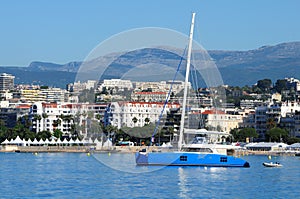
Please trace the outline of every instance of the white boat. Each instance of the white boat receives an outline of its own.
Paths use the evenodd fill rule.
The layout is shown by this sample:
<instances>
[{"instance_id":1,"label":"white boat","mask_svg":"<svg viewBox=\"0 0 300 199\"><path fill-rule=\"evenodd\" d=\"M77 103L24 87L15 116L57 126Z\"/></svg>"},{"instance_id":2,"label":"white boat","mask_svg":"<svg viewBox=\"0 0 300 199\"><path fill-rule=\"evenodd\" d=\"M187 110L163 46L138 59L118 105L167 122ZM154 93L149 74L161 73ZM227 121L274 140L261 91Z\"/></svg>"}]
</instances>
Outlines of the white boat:
<instances>
[{"instance_id":1,"label":"white boat","mask_svg":"<svg viewBox=\"0 0 300 199\"><path fill-rule=\"evenodd\" d=\"M268 167L283 167L281 166L283 165L278 162L272 163L274 162L265 162L264 161L263 166Z\"/></svg>"},{"instance_id":2,"label":"white boat","mask_svg":"<svg viewBox=\"0 0 300 199\"><path fill-rule=\"evenodd\" d=\"M192 18L191 28L189 40L186 71L185 79L184 94L181 114L180 127L180 131L178 145L178 151L170 152L150 152L145 149L140 151L135 154L136 162L137 165L154 165L177 166L202 166L225 167L250 167L250 164L246 161L240 158L234 157L227 154L227 148L233 148L232 144L229 146L221 145L212 141L204 136L198 134L202 133L208 135L208 132L202 132L198 129L191 133L189 133L190 129L184 129L185 110L186 112L188 83L190 67L191 53L194 24L195 13L193 13ZM192 141L188 144L184 144L184 133L189 134L195 134Z\"/></svg>"}]
</instances>

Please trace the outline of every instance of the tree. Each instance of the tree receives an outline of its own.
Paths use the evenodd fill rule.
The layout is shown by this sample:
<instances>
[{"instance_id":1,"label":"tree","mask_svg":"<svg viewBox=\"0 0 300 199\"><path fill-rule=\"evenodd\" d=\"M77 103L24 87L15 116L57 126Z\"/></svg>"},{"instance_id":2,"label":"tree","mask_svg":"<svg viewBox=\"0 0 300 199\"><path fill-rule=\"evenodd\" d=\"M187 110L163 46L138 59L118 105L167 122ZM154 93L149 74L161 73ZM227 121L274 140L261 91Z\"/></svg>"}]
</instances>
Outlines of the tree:
<instances>
[{"instance_id":1,"label":"tree","mask_svg":"<svg viewBox=\"0 0 300 199\"><path fill-rule=\"evenodd\" d=\"M300 143L300 138L294 137L289 137L287 141L287 144L290 145L296 143Z\"/></svg>"},{"instance_id":2,"label":"tree","mask_svg":"<svg viewBox=\"0 0 300 199\"><path fill-rule=\"evenodd\" d=\"M80 103L81 102L87 102L94 103L95 101L95 96L94 89L92 88L90 89L86 89L81 92L78 97Z\"/></svg>"},{"instance_id":3,"label":"tree","mask_svg":"<svg viewBox=\"0 0 300 199\"><path fill-rule=\"evenodd\" d=\"M57 128L55 127L57 127L61 124L61 120L59 119L55 120L54 120L52 124L55 129Z\"/></svg>"},{"instance_id":4,"label":"tree","mask_svg":"<svg viewBox=\"0 0 300 199\"><path fill-rule=\"evenodd\" d=\"M152 136L154 131L156 127L156 125L151 123L148 123L150 124L142 127L132 127L134 128L126 127L122 127L121 130L130 136L135 142L140 143L140 141L144 141L149 142L151 137ZM157 132L160 132L161 130L160 126L159 128L158 126ZM158 133L154 136L156 136L160 133Z\"/></svg>"},{"instance_id":5,"label":"tree","mask_svg":"<svg viewBox=\"0 0 300 199\"><path fill-rule=\"evenodd\" d=\"M257 87L261 89L261 90L267 92L265 91L270 91L270 89L272 85L272 81L269 79L262 79L264 80L259 80L257 83Z\"/></svg>"},{"instance_id":6,"label":"tree","mask_svg":"<svg viewBox=\"0 0 300 199\"><path fill-rule=\"evenodd\" d=\"M8 128L5 126L5 122L2 120L0 120L0 143L4 141L7 137Z\"/></svg>"},{"instance_id":7,"label":"tree","mask_svg":"<svg viewBox=\"0 0 300 199\"><path fill-rule=\"evenodd\" d=\"M244 128L240 130L236 129L231 131L231 133L233 136L235 140L240 141L245 141L247 137L248 138L257 138L258 136L258 135L255 129L253 128Z\"/></svg>"},{"instance_id":8,"label":"tree","mask_svg":"<svg viewBox=\"0 0 300 199\"><path fill-rule=\"evenodd\" d=\"M43 129L45 129L46 125L45 127L46 124L46 120L45 122L46 118L48 118L48 117L47 113L42 113L42 115L44 127Z\"/></svg>"},{"instance_id":9,"label":"tree","mask_svg":"<svg viewBox=\"0 0 300 199\"><path fill-rule=\"evenodd\" d=\"M144 121L145 121L145 125L148 125L150 121L150 120L147 116Z\"/></svg>"},{"instance_id":10,"label":"tree","mask_svg":"<svg viewBox=\"0 0 300 199\"><path fill-rule=\"evenodd\" d=\"M49 118L48 117L47 113L42 113L42 118L47 119L45 118Z\"/></svg>"},{"instance_id":11,"label":"tree","mask_svg":"<svg viewBox=\"0 0 300 199\"><path fill-rule=\"evenodd\" d=\"M239 129L237 128L233 128L235 129L231 129L230 133L234 139L234 140L238 140Z\"/></svg>"},{"instance_id":12,"label":"tree","mask_svg":"<svg viewBox=\"0 0 300 199\"><path fill-rule=\"evenodd\" d=\"M50 131L40 131L36 136L37 139L41 139L45 140L47 137L48 139L52 136L51 135Z\"/></svg>"},{"instance_id":13,"label":"tree","mask_svg":"<svg viewBox=\"0 0 300 199\"><path fill-rule=\"evenodd\" d=\"M107 125L104 130L105 133L107 134L108 138L112 138L113 144L115 140L116 133L118 130L118 128L112 125Z\"/></svg>"},{"instance_id":14,"label":"tree","mask_svg":"<svg viewBox=\"0 0 300 199\"><path fill-rule=\"evenodd\" d=\"M56 128L53 132L53 134L55 137L60 139L62 136L63 132L61 130L57 129Z\"/></svg>"},{"instance_id":15,"label":"tree","mask_svg":"<svg viewBox=\"0 0 300 199\"><path fill-rule=\"evenodd\" d=\"M271 142L287 142L287 141L289 137L288 132L286 130L276 127L274 128L273 128L267 131L265 135L267 141L268 140L269 142L273 141Z\"/></svg>"},{"instance_id":16,"label":"tree","mask_svg":"<svg viewBox=\"0 0 300 199\"><path fill-rule=\"evenodd\" d=\"M267 129L269 129L269 130L276 127L277 124L276 123L274 119L275 118L268 118L266 124Z\"/></svg>"},{"instance_id":17,"label":"tree","mask_svg":"<svg viewBox=\"0 0 300 199\"><path fill-rule=\"evenodd\" d=\"M40 128L39 129L40 122L42 118L42 116L38 114L34 114L33 117L34 121L36 121L36 133L38 133Z\"/></svg>"},{"instance_id":18,"label":"tree","mask_svg":"<svg viewBox=\"0 0 300 199\"><path fill-rule=\"evenodd\" d=\"M136 117L133 117L132 120L134 124L134 127L137 122L138 121Z\"/></svg>"},{"instance_id":19,"label":"tree","mask_svg":"<svg viewBox=\"0 0 300 199\"><path fill-rule=\"evenodd\" d=\"M280 79L276 81L274 88L278 93L280 93L284 90L285 90L289 89L287 87L287 80L283 79Z\"/></svg>"},{"instance_id":20,"label":"tree","mask_svg":"<svg viewBox=\"0 0 300 199\"><path fill-rule=\"evenodd\" d=\"M95 118L100 122L101 122L102 116L100 114L96 114Z\"/></svg>"}]
</instances>

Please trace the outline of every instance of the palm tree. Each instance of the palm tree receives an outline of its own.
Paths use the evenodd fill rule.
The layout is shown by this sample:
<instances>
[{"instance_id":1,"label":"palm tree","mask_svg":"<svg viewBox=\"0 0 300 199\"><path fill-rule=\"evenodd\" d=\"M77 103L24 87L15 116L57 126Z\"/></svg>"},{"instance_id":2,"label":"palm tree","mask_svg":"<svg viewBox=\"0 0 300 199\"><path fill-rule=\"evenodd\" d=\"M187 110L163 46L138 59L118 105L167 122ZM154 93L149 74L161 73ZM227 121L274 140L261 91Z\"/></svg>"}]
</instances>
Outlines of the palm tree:
<instances>
[{"instance_id":1,"label":"palm tree","mask_svg":"<svg viewBox=\"0 0 300 199\"><path fill-rule=\"evenodd\" d=\"M61 124L61 120L59 119L55 120L54 120L52 124L55 131L56 127L57 127Z\"/></svg>"},{"instance_id":2,"label":"palm tree","mask_svg":"<svg viewBox=\"0 0 300 199\"><path fill-rule=\"evenodd\" d=\"M275 118L268 118L266 124L267 129L269 129L269 130L276 127L276 123L274 119Z\"/></svg>"},{"instance_id":3,"label":"palm tree","mask_svg":"<svg viewBox=\"0 0 300 199\"><path fill-rule=\"evenodd\" d=\"M106 131L108 135L108 139L113 137L112 141L114 144L115 140L116 139L114 139L118 130L118 128L112 125L107 125L105 128Z\"/></svg>"},{"instance_id":4,"label":"palm tree","mask_svg":"<svg viewBox=\"0 0 300 199\"><path fill-rule=\"evenodd\" d=\"M103 117L99 114L98 114L94 117L100 122L102 118Z\"/></svg>"},{"instance_id":5,"label":"palm tree","mask_svg":"<svg viewBox=\"0 0 300 199\"><path fill-rule=\"evenodd\" d=\"M36 121L36 132L37 134L40 130L39 125L42 118L41 115L37 114L34 114L33 117L34 121Z\"/></svg>"},{"instance_id":6,"label":"palm tree","mask_svg":"<svg viewBox=\"0 0 300 199\"><path fill-rule=\"evenodd\" d=\"M48 118L48 115L46 113L42 113L43 123L44 126L43 129L46 129L46 120L45 122L46 118Z\"/></svg>"},{"instance_id":7,"label":"palm tree","mask_svg":"<svg viewBox=\"0 0 300 199\"><path fill-rule=\"evenodd\" d=\"M27 127L29 129L32 125L32 124L31 120L30 120L28 115L25 115L20 118L21 122L21 123L25 124L24 125L26 129Z\"/></svg>"},{"instance_id":8,"label":"palm tree","mask_svg":"<svg viewBox=\"0 0 300 199\"><path fill-rule=\"evenodd\" d=\"M147 116L144 121L145 121L145 125L148 125L150 121L150 120Z\"/></svg>"},{"instance_id":9,"label":"palm tree","mask_svg":"<svg viewBox=\"0 0 300 199\"><path fill-rule=\"evenodd\" d=\"M42 118L47 119L45 118L49 118L48 117L47 113L42 113Z\"/></svg>"},{"instance_id":10,"label":"palm tree","mask_svg":"<svg viewBox=\"0 0 300 199\"><path fill-rule=\"evenodd\" d=\"M134 124L134 127L137 122L139 120L135 117L133 117L132 120Z\"/></svg>"}]
</instances>

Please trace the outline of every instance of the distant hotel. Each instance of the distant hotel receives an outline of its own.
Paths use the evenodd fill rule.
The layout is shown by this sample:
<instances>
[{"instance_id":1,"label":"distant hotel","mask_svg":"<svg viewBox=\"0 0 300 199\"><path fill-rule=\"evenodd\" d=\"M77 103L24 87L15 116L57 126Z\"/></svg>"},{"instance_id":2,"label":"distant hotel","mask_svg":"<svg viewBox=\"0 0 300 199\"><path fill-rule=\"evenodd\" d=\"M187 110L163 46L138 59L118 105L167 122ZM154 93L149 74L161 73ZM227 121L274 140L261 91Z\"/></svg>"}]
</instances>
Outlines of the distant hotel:
<instances>
[{"instance_id":1,"label":"distant hotel","mask_svg":"<svg viewBox=\"0 0 300 199\"><path fill-rule=\"evenodd\" d=\"M0 76L0 91L6 91L10 90L14 88L14 79L15 77L9 74L3 73L1 73Z\"/></svg>"}]
</instances>

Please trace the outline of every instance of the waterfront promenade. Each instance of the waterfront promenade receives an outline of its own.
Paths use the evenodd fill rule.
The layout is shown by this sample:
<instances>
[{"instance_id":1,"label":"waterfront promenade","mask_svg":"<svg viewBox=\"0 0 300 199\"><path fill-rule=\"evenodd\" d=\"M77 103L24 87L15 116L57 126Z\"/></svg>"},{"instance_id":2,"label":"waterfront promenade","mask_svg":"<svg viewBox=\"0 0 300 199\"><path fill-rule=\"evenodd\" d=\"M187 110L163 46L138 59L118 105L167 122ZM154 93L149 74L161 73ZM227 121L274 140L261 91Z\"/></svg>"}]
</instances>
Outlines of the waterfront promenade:
<instances>
[{"instance_id":1,"label":"waterfront promenade","mask_svg":"<svg viewBox=\"0 0 300 199\"><path fill-rule=\"evenodd\" d=\"M147 147L149 146L117 146L105 147L97 148L93 146L15 146L13 147L7 147L9 148L2 147L0 152L9 152L32 153L61 153L59 152L66 153L90 153L96 152L126 153L134 153L142 149L147 148L147 150L156 152L167 151L175 151L171 148L164 148L153 146ZM283 150L277 151L265 151L261 150L257 151L253 150L236 150L233 155L238 157L242 156L255 155L288 156L295 156L296 154L300 154L300 151Z\"/></svg>"}]
</instances>

